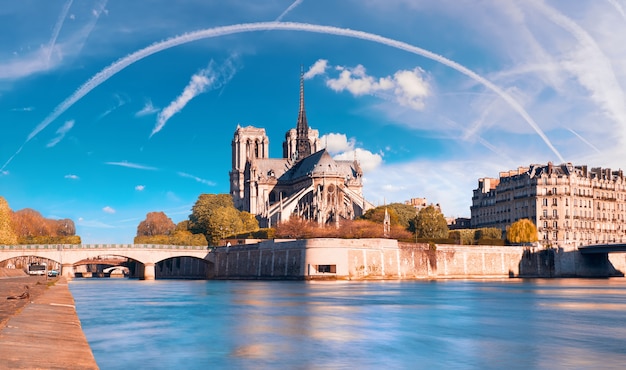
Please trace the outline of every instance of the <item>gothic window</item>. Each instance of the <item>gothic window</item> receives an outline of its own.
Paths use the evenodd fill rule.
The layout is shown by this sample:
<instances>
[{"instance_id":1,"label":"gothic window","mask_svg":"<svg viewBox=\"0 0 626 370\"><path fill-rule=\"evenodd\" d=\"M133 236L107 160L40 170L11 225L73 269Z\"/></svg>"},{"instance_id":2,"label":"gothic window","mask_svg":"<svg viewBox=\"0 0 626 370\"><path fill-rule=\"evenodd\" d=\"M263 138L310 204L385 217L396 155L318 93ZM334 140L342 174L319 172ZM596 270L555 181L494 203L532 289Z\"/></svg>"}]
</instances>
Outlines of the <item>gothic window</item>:
<instances>
[{"instance_id":1,"label":"gothic window","mask_svg":"<svg viewBox=\"0 0 626 370\"><path fill-rule=\"evenodd\" d=\"M255 158L259 158L259 142L257 141L255 141Z\"/></svg>"}]
</instances>

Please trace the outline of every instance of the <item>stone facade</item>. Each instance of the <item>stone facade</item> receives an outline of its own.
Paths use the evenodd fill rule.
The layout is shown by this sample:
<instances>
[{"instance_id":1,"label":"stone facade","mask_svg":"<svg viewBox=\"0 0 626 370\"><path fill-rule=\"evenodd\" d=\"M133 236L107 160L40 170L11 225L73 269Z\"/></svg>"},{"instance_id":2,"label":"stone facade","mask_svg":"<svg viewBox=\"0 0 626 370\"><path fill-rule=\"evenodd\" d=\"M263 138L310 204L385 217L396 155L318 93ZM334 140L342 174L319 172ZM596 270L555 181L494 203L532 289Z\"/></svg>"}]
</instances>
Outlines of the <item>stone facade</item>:
<instances>
[{"instance_id":1,"label":"stone facade","mask_svg":"<svg viewBox=\"0 0 626 370\"><path fill-rule=\"evenodd\" d=\"M540 244L556 247L566 247L605 243L626 243L626 182L622 170L614 171L610 169L596 168L589 169L585 166L575 166L570 163L555 165L549 163L545 165L534 165L507 172L501 172L499 178L482 178L478 180L478 188L473 191L471 211L471 228L496 227L504 231L515 221L526 218L532 221L537 227Z\"/></svg>"}]
</instances>

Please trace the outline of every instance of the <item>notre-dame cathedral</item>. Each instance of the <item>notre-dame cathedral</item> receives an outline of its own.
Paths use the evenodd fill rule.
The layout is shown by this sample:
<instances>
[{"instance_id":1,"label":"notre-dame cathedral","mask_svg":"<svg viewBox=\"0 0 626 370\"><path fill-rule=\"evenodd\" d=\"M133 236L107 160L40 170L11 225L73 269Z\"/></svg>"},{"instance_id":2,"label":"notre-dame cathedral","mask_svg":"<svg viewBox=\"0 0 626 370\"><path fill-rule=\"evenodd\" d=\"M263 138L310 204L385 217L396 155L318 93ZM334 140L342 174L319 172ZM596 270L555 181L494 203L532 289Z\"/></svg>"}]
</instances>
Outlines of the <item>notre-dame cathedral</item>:
<instances>
[{"instance_id":1,"label":"notre-dame cathedral","mask_svg":"<svg viewBox=\"0 0 626 370\"><path fill-rule=\"evenodd\" d=\"M334 160L326 150L321 148L318 130L311 129L307 122L304 100L304 81L302 73L300 79L300 105L296 128L287 131L283 145L283 158L269 158L269 140L264 128L249 127L237 127L232 142L232 169L230 173L230 192L236 208L249 212L257 217L261 227L268 227L287 220L293 215L309 220L313 220L320 224L338 224L341 219L353 219L360 216L372 206L362 195L362 170L356 160Z\"/></svg>"}]
</instances>

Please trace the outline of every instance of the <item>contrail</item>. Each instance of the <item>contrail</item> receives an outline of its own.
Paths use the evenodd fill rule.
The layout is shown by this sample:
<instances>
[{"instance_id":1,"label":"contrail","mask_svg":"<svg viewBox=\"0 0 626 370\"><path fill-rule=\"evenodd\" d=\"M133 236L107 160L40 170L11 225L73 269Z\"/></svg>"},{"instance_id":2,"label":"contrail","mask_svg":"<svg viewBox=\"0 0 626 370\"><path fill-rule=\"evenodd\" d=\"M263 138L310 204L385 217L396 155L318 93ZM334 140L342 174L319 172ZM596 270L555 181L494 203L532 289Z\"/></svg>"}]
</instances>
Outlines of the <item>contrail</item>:
<instances>
[{"instance_id":1,"label":"contrail","mask_svg":"<svg viewBox=\"0 0 626 370\"><path fill-rule=\"evenodd\" d=\"M276 18L275 22L279 22L280 21L291 11L298 6L304 1L302 0L296 0L277 18Z\"/></svg>"},{"instance_id":2,"label":"contrail","mask_svg":"<svg viewBox=\"0 0 626 370\"><path fill-rule=\"evenodd\" d=\"M596 151L596 152L601 154L601 151L595 146L571 128L568 128L568 130L584 143L588 145L591 148Z\"/></svg>"},{"instance_id":3,"label":"contrail","mask_svg":"<svg viewBox=\"0 0 626 370\"><path fill-rule=\"evenodd\" d=\"M554 8L541 1L534 4L549 19L555 24L570 33L580 44L580 50L573 53L578 60L566 61L565 68L577 78L579 83L591 93L591 99L601 106L604 110L618 125L621 130L619 137L623 143L626 136L626 131L623 126L626 122L626 110L624 103L626 96L619 83L610 60L601 49L590 34L575 22Z\"/></svg>"},{"instance_id":4,"label":"contrail","mask_svg":"<svg viewBox=\"0 0 626 370\"><path fill-rule=\"evenodd\" d=\"M54 27L52 35L48 45L46 64L49 64L52 52L53 49L68 12L72 4L73 0L68 0L65 4Z\"/></svg>"},{"instance_id":5,"label":"contrail","mask_svg":"<svg viewBox=\"0 0 626 370\"><path fill-rule=\"evenodd\" d=\"M626 14L622 6L616 1L618 0L606 0L621 14L622 18L624 18L626 21ZM289 8L288 9L289 11Z\"/></svg>"},{"instance_id":6,"label":"contrail","mask_svg":"<svg viewBox=\"0 0 626 370\"><path fill-rule=\"evenodd\" d=\"M125 68L142 59L159 52L180 45L199 40L240 33L275 30L301 31L342 36L371 41L422 56L445 65L467 76L483 85L497 94L532 127L545 143L561 161L566 162L544 133L519 103L511 96L488 80L458 63L432 52L406 43L378 35L356 30L320 25L289 22L259 22L217 27L188 33L161 41L139 50L125 57L119 59L93 76L60 104L28 135L26 142L28 142L79 100L91 91ZM9 164L14 156L2 166L1 171Z\"/></svg>"}]
</instances>

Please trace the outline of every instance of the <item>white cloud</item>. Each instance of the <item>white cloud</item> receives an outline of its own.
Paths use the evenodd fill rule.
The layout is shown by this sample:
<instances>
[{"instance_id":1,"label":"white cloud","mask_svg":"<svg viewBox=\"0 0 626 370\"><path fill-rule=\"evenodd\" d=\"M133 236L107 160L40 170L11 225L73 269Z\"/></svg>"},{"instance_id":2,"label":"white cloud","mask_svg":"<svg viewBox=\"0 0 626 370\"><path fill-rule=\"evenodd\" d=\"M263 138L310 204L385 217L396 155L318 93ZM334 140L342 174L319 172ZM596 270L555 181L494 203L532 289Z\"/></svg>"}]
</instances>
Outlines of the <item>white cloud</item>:
<instances>
[{"instance_id":1,"label":"white cloud","mask_svg":"<svg viewBox=\"0 0 626 370\"><path fill-rule=\"evenodd\" d=\"M362 65L358 65L353 68L341 66L335 67L335 70L340 72L338 78L327 78L326 85L334 91L339 92L346 90L355 96L368 95L381 93L390 94L399 105L418 110L424 109L424 100L431 95L431 88L429 83L424 77L425 71L418 67L411 70L400 70L396 72L391 76L376 78L367 74L365 67ZM312 68L316 66L318 62L323 61L323 70L320 66L312 76L323 74L327 66L325 60L319 60Z\"/></svg>"},{"instance_id":2,"label":"white cloud","mask_svg":"<svg viewBox=\"0 0 626 370\"><path fill-rule=\"evenodd\" d=\"M11 109L11 111L24 112L29 112L34 110L34 107L30 106L29 107L15 108Z\"/></svg>"},{"instance_id":3,"label":"white cloud","mask_svg":"<svg viewBox=\"0 0 626 370\"><path fill-rule=\"evenodd\" d=\"M328 133L330 134L323 135L320 139L322 146L332 155L347 151L354 150L355 144L355 139L351 137L350 141L345 134L335 133Z\"/></svg>"},{"instance_id":4,"label":"white cloud","mask_svg":"<svg viewBox=\"0 0 626 370\"><path fill-rule=\"evenodd\" d=\"M326 70L328 62L328 61L324 59L320 59L315 62L303 76L304 79L310 79L318 75L324 74Z\"/></svg>"},{"instance_id":5,"label":"white cloud","mask_svg":"<svg viewBox=\"0 0 626 370\"><path fill-rule=\"evenodd\" d=\"M215 182L208 180L203 179L196 176L191 175L183 172L178 172L178 175L185 178L189 178L194 180L197 182L210 186L215 186L216 184Z\"/></svg>"},{"instance_id":6,"label":"white cloud","mask_svg":"<svg viewBox=\"0 0 626 370\"><path fill-rule=\"evenodd\" d=\"M345 134L331 133L322 136L320 139L323 147L332 155L334 159L341 160L352 160L356 159L359 163L364 173L372 171L382 164L383 159L381 154L377 154L361 148L355 148L356 144L356 140L353 138L348 139Z\"/></svg>"},{"instance_id":7,"label":"white cloud","mask_svg":"<svg viewBox=\"0 0 626 370\"><path fill-rule=\"evenodd\" d=\"M125 161L121 161L123 162L105 162L105 164L110 165L118 166L136 169L147 170L157 170L157 168L129 162Z\"/></svg>"},{"instance_id":8,"label":"white cloud","mask_svg":"<svg viewBox=\"0 0 626 370\"><path fill-rule=\"evenodd\" d=\"M334 159L343 160L351 160L356 159L364 173L368 173L376 169L383 163L383 159L381 154L373 153L367 150L359 148L354 149L356 150L347 151L334 156Z\"/></svg>"},{"instance_id":9,"label":"white cloud","mask_svg":"<svg viewBox=\"0 0 626 370\"><path fill-rule=\"evenodd\" d=\"M364 189L366 199L375 205L393 202L402 202L417 197L425 197L429 203L440 203L445 216L470 217L470 211L472 192L477 186L478 178L485 177L497 177L499 172L510 168L502 168L500 164L484 158L458 161L418 159L414 161L394 164L384 164L365 176L366 185Z\"/></svg>"},{"instance_id":10,"label":"white cloud","mask_svg":"<svg viewBox=\"0 0 626 370\"><path fill-rule=\"evenodd\" d=\"M11 173L7 170L4 170L0 172L0 175L5 176L9 175Z\"/></svg>"},{"instance_id":11,"label":"white cloud","mask_svg":"<svg viewBox=\"0 0 626 370\"><path fill-rule=\"evenodd\" d=\"M143 185L137 185L136 187L135 185L135 190L139 191L143 191L145 188L145 186Z\"/></svg>"},{"instance_id":12,"label":"white cloud","mask_svg":"<svg viewBox=\"0 0 626 370\"><path fill-rule=\"evenodd\" d=\"M234 57L230 57L218 70L215 70L213 61L210 62L208 66L192 76L188 84L180 95L158 114L157 122L151 133L151 137L162 129L170 118L182 110L192 99L208 90L209 88L214 89L220 87L232 79L235 73L235 68L233 62Z\"/></svg>"},{"instance_id":13,"label":"white cloud","mask_svg":"<svg viewBox=\"0 0 626 370\"><path fill-rule=\"evenodd\" d=\"M86 220L82 217L78 217L78 225L85 228L102 228L109 229L116 228L116 227L97 220Z\"/></svg>"},{"instance_id":14,"label":"white cloud","mask_svg":"<svg viewBox=\"0 0 626 370\"><path fill-rule=\"evenodd\" d=\"M78 180L79 178L79 176L72 174L67 174L69 175L65 175L64 178L67 179L74 180Z\"/></svg>"},{"instance_id":15,"label":"white cloud","mask_svg":"<svg viewBox=\"0 0 626 370\"><path fill-rule=\"evenodd\" d=\"M73 120L69 120L64 123L56 132L57 136L54 138L46 145L48 148L53 147L57 144L63 139L67 132L68 132L73 128L75 121Z\"/></svg>"},{"instance_id":16,"label":"white cloud","mask_svg":"<svg viewBox=\"0 0 626 370\"><path fill-rule=\"evenodd\" d=\"M135 114L136 117L141 117L154 114L158 112L159 112L159 108L153 106L153 104L151 100L147 100L143 108L137 112Z\"/></svg>"},{"instance_id":17,"label":"white cloud","mask_svg":"<svg viewBox=\"0 0 626 370\"><path fill-rule=\"evenodd\" d=\"M106 213L113 214L116 212L113 208L109 206L105 206L102 210Z\"/></svg>"}]
</instances>

